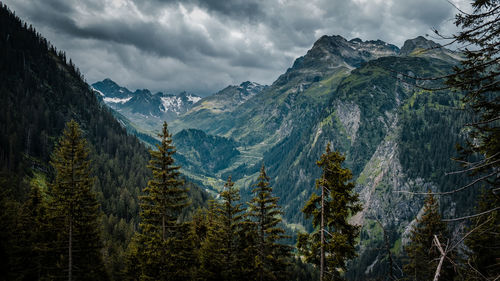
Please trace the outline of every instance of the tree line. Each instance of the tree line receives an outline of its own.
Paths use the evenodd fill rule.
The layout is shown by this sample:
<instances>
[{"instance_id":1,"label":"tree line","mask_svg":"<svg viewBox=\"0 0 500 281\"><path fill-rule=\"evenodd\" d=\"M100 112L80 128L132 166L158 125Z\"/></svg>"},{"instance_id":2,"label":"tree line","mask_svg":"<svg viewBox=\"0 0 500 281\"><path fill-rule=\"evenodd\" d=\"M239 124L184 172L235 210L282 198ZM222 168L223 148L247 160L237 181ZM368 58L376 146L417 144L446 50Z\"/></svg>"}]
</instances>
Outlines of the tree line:
<instances>
[{"instance_id":1,"label":"tree line","mask_svg":"<svg viewBox=\"0 0 500 281\"><path fill-rule=\"evenodd\" d=\"M187 220L181 220L182 210L190 204L188 193L173 158L175 150L165 122L156 149L150 151L151 157L148 168L152 170L152 175L140 198L140 224L127 248L122 275L123 280L304 280L311 278L322 280L343 280L350 259L356 257L356 242L361 226L351 224L348 219L362 209L352 181L351 170L341 167L345 157L336 151L331 151L329 144L317 164L324 171L316 183L319 194L313 193L303 208L305 215L312 219L313 233L299 233L296 249L281 242L287 238L281 218L282 213L263 165L252 191L253 196L248 203L241 202L239 192L230 176L218 197L210 201L208 208L200 208ZM110 278L104 262L101 223L103 216L93 188L89 150L78 124L73 120L68 122L52 154L50 163L56 172L53 180L45 190L33 184L27 201L23 204L19 218L19 236L13 249L8 280L106 280ZM490 230L498 227L498 216L479 217L468 227L469 235L464 239L467 263L458 261L460 242L454 240L440 214L437 201L430 192L425 202L422 214L412 228L409 242L405 247L407 256L402 275L393 273L393 268L389 269L391 279L398 275L405 280L432 280L438 271L440 280L477 280L478 274L492 276L499 272L495 260L498 254L496 247L485 247L498 244ZM478 211L490 209L494 195L487 189L478 205ZM296 271L302 260L316 266L303 272Z\"/></svg>"},{"instance_id":2,"label":"tree line","mask_svg":"<svg viewBox=\"0 0 500 281\"><path fill-rule=\"evenodd\" d=\"M251 202L241 203L237 189L229 177L219 198L214 199L206 209L201 209L187 219L180 219L189 202L176 165L168 159L174 151L165 126L163 133L165 140L151 156L152 179L143 191L137 211L141 213L139 228L130 230L133 237L124 258L117 261L125 264L122 277L137 280L217 280L247 278L254 280L272 280L286 277L290 280L308 280L319 277L301 262L302 258L320 269L323 280L341 280L349 259L355 255L355 241L360 228L349 224L347 218L359 210L356 197L352 192L348 170L341 168L343 158L328 149L318 163L323 172L316 185L321 194L313 194L303 210L312 220L314 232L301 235L296 250L280 243L286 236L280 223L280 210L275 201L263 166ZM0 254L9 261L0 265L2 277L8 280L81 280L110 278L104 242L102 228L104 218L101 205L107 202L95 189L88 156L95 152L88 148L77 123L70 121L49 158L55 173L47 186L32 184L28 197L18 206L11 201L7 192L16 192L15 188L0 190L0 202L2 226ZM469 53L472 65L468 71L458 70L459 75L451 77L460 85L467 85L462 81L473 80L472 89L464 87L470 93L466 98L480 115L480 120L470 126L475 129L464 155L480 154L482 158L479 162L468 162L463 158L465 169L482 181L485 190L462 238L454 240L440 214L438 205L432 194L428 195L423 212L412 229L406 252L407 256L401 277L410 280L423 280L434 279L437 272L439 280L493 280L499 276L498 251L499 247L498 186L498 79L498 70L485 64L498 61L497 48L493 45L486 48L485 56ZM2 142L2 159L11 175L25 167L19 164L28 162L15 153L21 147L18 143L41 143L39 147L28 147L26 155L50 155L49 151L35 151L39 148L46 149L48 134L31 132L28 127L18 125L19 119L4 119L4 124L18 130L26 128L28 132L21 138L7 130L8 141ZM498 11L498 1L476 1L477 8L488 8L487 17ZM36 86L36 78L24 63L19 72ZM18 96L3 101L6 109L2 118L7 115ZM12 181L2 176L1 187L23 181L21 177ZM103 140L101 144L112 151L117 143ZM465 25L475 24L478 17L468 19L458 18ZM50 117L51 122L61 123L65 118ZM26 57L20 54L12 59L23 62ZM2 68L14 68L16 64L2 64ZM48 79L59 79L55 70ZM1 91L5 94L8 84L2 83ZM48 112L41 112L39 120L43 121ZM103 129L86 124L89 130ZM36 135L40 140L30 141ZM32 130L42 127L33 125ZM63 86L68 81L59 81ZM15 232L7 231L10 226Z\"/></svg>"}]
</instances>

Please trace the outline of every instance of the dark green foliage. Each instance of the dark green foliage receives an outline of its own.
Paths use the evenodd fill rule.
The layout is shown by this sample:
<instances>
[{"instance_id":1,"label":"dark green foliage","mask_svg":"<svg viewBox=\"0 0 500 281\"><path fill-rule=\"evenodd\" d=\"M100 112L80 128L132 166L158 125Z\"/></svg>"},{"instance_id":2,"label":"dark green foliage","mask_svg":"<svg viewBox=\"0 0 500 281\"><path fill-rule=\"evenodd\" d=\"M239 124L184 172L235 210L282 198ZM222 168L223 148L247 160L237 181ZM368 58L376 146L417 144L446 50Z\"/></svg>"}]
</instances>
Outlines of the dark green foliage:
<instances>
[{"instance_id":1,"label":"dark green foliage","mask_svg":"<svg viewBox=\"0 0 500 281\"><path fill-rule=\"evenodd\" d=\"M9 229L1 239L9 253L17 238L16 228L9 225L9 221L17 222L18 209L28 198L32 180L41 175L42 185L53 178L54 174L49 164L50 156L57 138L61 133L67 120L74 119L80 124L83 135L88 141L92 166L91 176L95 179L94 183L97 199L104 214L102 220L104 247L106 267L113 279L123 279L120 273L123 269L123 255L138 224L139 204L137 199L151 174L146 166L150 157L144 145L140 143L136 137L128 134L115 119L108 109L99 102L74 65L66 60L65 54L54 47L31 27L25 24L2 4L0 11L0 109L0 182L4 191L5 204L9 206L4 226ZM194 209L205 204L208 195L194 185L190 185L190 195L194 196L192 209L183 211L182 217L186 219ZM12 272L8 273L11 267L5 267L6 274L0 275L9 277Z\"/></svg>"},{"instance_id":2,"label":"dark green foliage","mask_svg":"<svg viewBox=\"0 0 500 281\"><path fill-rule=\"evenodd\" d=\"M309 218L312 218L312 223L315 230L312 234L299 233L297 247L301 253L305 256L307 262L319 265L321 257L320 254L321 247L324 247L325 259L325 279L342 280L341 272L346 270L347 261L356 257L355 244L355 240L359 234L360 226L352 225L348 222L349 217L359 212L362 208L359 202L358 195L354 191L354 183L350 182L352 175L350 169L342 168L342 164L345 159L339 152L331 152L329 143L325 152L316 164L323 169L323 174L321 178L316 180L316 188L324 193L324 207L322 208L321 196L313 193L303 209L304 214ZM322 212L324 217L324 229L321 228ZM321 232L324 232L324 243L321 242Z\"/></svg>"},{"instance_id":3,"label":"dark green foliage","mask_svg":"<svg viewBox=\"0 0 500 281\"><path fill-rule=\"evenodd\" d=\"M210 206L208 212L207 228L205 240L201 244L199 257L200 259L202 280L252 280L253 272L253 260L254 254L249 246L255 243L252 230L249 223L245 221L245 210L240 202L239 192L234 186L234 184L229 177L220 196L221 202L213 201Z\"/></svg>"},{"instance_id":4,"label":"dark green foliage","mask_svg":"<svg viewBox=\"0 0 500 281\"><path fill-rule=\"evenodd\" d=\"M179 178L179 166L175 166L173 156L175 148L172 144L172 140L165 121L160 137L162 143L157 145L157 150L150 150L151 158L149 166L153 174L153 179L149 181L147 186L143 191L145 195L140 197L141 216L140 231L137 240L137 257L141 273L140 280L184 280L190 276L189 268L186 263L189 258L189 252L191 248L187 243L188 231L188 225L179 221L180 212L188 205L187 190L183 188L183 183Z\"/></svg>"},{"instance_id":5,"label":"dark green foliage","mask_svg":"<svg viewBox=\"0 0 500 281\"><path fill-rule=\"evenodd\" d=\"M16 182L13 175L0 174L0 211L0 219L2 223L0 223L0 258L3 262L0 263L0 276L8 280L13 280L17 278L21 279L23 267L20 263L18 252L20 250L15 247L19 243L18 239L17 226L18 214L21 210L21 207L19 203L12 199L12 194L15 190L16 186L12 186L11 182Z\"/></svg>"},{"instance_id":6,"label":"dark green foliage","mask_svg":"<svg viewBox=\"0 0 500 281\"><path fill-rule=\"evenodd\" d=\"M53 236L49 246L57 260L57 269L51 273L50 278L63 279L72 274L73 280L102 280L106 279L102 254L102 242L100 238L100 220L101 214L95 194L92 189L93 183L90 164L88 158L89 152L86 142L76 121L72 120L67 124L51 158L50 163L55 171L55 178L49 189L48 218L50 230Z\"/></svg>"},{"instance_id":7,"label":"dark green foliage","mask_svg":"<svg viewBox=\"0 0 500 281\"><path fill-rule=\"evenodd\" d=\"M269 184L269 178L266 174L264 166L262 165L257 183L252 191L253 197L249 203L249 210L248 215L255 224L256 236L256 245L254 245L257 254L254 262L257 273L257 280L288 280L287 272L291 247L279 243L281 239L288 238L284 235L285 231L280 225L282 221L281 217L282 213L278 204L278 197L273 197L272 188Z\"/></svg>"},{"instance_id":8,"label":"dark green foliage","mask_svg":"<svg viewBox=\"0 0 500 281\"><path fill-rule=\"evenodd\" d=\"M475 211L481 215L473 217L465 243L467 247L468 257L463 266L465 270L465 276L467 280L476 280L497 279L500 273L499 261L500 257L498 208L500 204L498 191L500 187L500 179L498 171L500 167L500 87L499 78L500 73L499 60L500 48L498 43L500 28L498 21L500 14L500 0L477 0L472 2L473 11L469 13L459 12L455 17L455 25L461 29L458 33L452 36L453 42L461 45L465 58L459 65L455 66L451 75L447 77L446 82L451 88L464 94L462 101L466 110L473 113L474 118L465 125L468 139L465 146L457 146L461 154L459 162L464 168L462 173L472 176L462 186L468 190L476 191L474 183L481 182L485 189L479 201Z\"/></svg>"},{"instance_id":9,"label":"dark green foliage","mask_svg":"<svg viewBox=\"0 0 500 281\"><path fill-rule=\"evenodd\" d=\"M416 92L412 98L404 105L400 114L402 131L400 137L400 144L399 148L401 163L409 177L415 178L420 176L426 178L439 185L443 191L448 191L455 188L465 180L464 176L452 176L442 177L445 173L457 169L457 165L450 158L456 154L455 148L455 144L459 143L463 143L464 139L458 134L467 118L467 114L457 109L460 105L459 100L460 96L449 92L431 92L423 91L421 92Z\"/></svg>"},{"instance_id":10,"label":"dark green foliage","mask_svg":"<svg viewBox=\"0 0 500 281\"><path fill-rule=\"evenodd\" d=\"M89 142L90 154L97 198L105 215L104 221L123 220L131 230L137 222L138 210L137 197L140 192L138 187L147 184L144 180L149 173L146 167L148 156L146 149L135 137L128 135L106 108L100 105L92 91L82 79L74 65L66 63L64 53L58 51L31 27L27 27L3 5L0 10L0 108L0 164L1 176L13 190L8 195L10 199L19 202L24 202L28 196L31 178L41 173L49 181L53 176L49 163L50 155L54 148L54 144L62 131L66 122L73 118L79 122L85 136ZM111 268L119 267L118 260L132 233L127 231L125 235L112 235L113 227L109 227L104 235L107 259L106 263Z\"/></svg>"},{"instance_id":11,"label":"dark green foliage","mask_svg":"<svg viewBox=\"0 0 500 281\"><path fill-rule=\"evenodd\" d=\"M293 258L292 261L288 275L288 280L293 281L307 281L318 280L319 278L319 271L313 265L306 263L305 263L299 258Z\"/></svg>"},{"instance_id":12,"label":"dark green foliage","mask_svg":"<svg viewBox=\"0 0 500 281\"><path fill-rule=\"evenodd\" d=\"M54 267L55 261L52 250L49 246L53 245L54 236L54 232L49 229L48 215L47 196L42 192L38 186L32 186L28 199L23 205L20 213L18 229L18 235L17 252L12 255L18 258L17 267L14 271L20 275L22 280L34 280L39 279L44 280L49 279L49 269Z\"/></svg>"},{"instance_id":13,"label":"dark green foliage","mask_svg":"<svg viewBox=\"0 0 500 281\"><path fill-rule=\"evenodd\" d=\"M499 261L500 255L500 215L498 211L494 211L485 215L477 217L472 220L472 224L468 227L467 232L472 232L465 238L465 244L467 247L467 260L463 265L464 269L464 273L466 280L485 280L483 279L492 280L500 276L500 265ZM499 194L495 194L493 190L485 190L479 200L476 212L479 213L486 212L500 205Z\"/></svg>"},{"instance_id":14,"label":"dark green foliage","mask_svg":"<svg viewBox=\"0 0 500 281\"><path fill-rule=\"evenodd\" d=\"M457 157L456 146L465 143L465 135L461 133L463 126L471 116L466 112L457 109L460 105L460 95L450 92L433 92L423 91L416 93L404 106L399 114L401 127L398 149L401 164L409 178L415 178L422 177L436 184L442 192L454 190L466 183L468 179L465 173L448 174L449 172L458 170L459 166L452 159ZM441 210L450 210L454 204L461 206L454 215L459 216L468 214L473 207L473 203L469 198L477 196L477 190L469 189L462 192L439 198Z\"/></svg>"},{"instance_id":15,"label":"dark green foliage","mask_svg":"<svg viewBox=\"0 0 500 281\"><path fill-rule=\"evenodd\" d=\"M426 199L424 205L423 213L411 230L410 241L405 250L408 256L408 261L403 268L406 280L433 280L441 255L436 245L433 243L434 235L438 237L439 242L443 245L451 245L451 240L448 231L446 223L442 222L439 212L439 204L431 193ZM440 274L439 280L453 280L456 271L450 261L455 255L453 252L448 254L449 259L445 259Z\"/></svg>"},{"instance_id":16,"label":"dark green foliage","mask_svg":"<svg viewBox=\"0 0 500 281\"><path fill-rule=\"evenodd\" d=\"M500 75L499 59L500 47L498 43L500 31L498 20L500 13L500 0L477 0L472 3L474 9L472 13L458 13L455 18L455 24L462 30L457 34L453 36L454 42L464 45L465 60L461 61L460 65L456 66L451 76L446 81L449 86L464 93L463 101L467 110L471 110L477 118L466 126L470 129L467 145L463 150L464 158L473 153L481 155L480 162L465 163L465 167L472 169L472 175L481 176L491 185L497 188L500 186L500 178L497 171L500 166L500 94L500 85L499 81Z\"/></svg>"},{"instance_id":17,"label":"dark green foliage","mask_svg":"<svg viewBox=\"0 0 500 281\"><path fill-rule=\"evenodd\" d=\"M224 258L227 251L225 242L223 239L228 237L224 232L220 210L217 209L221 207L218 202L212 201L209 205L208 211L203 223L206 226L206 230L202 230L198 235L200 242L198 256L200 263L200 267L197 278L201 280L211 280L215 281L219 280L223 280L222 271L229 269L224 264Z\"/></svg>"},{"instance_id":18,"label":"dark green foliage","mask_svg":"<svg viewBox=\"0 0 500 281\"><path fill-rule=\"evenodd\" d=\"M187 198L187 191L182 187L183 183L179 178L179 166L175 166L173 156L175 152L175 148L172 144L172 140L167 127L166 121L163 125L162 133L158 135L161 139L161 144L156 145L158 150L150 150L151 159L148 166L152 171L153 175L153 179L149 181L147 187L142 191L146 194L141 197L141 222L140 226L144 234L149 233L158 233L163 240L173 234L178 226L178 218L183 208L188 205Z\"/></svg>"},{"instance_id":19,"label":"dark green foliage","mask_svg":"<svg viewBox=\"0 0 500 281\"><path fill-rule=\"evenodd\" d=\"M173 140L179 152L179 153L176 157L185 169L188 168L192 169L196 167L196 173L206 174L211 175L229 166L234 157L238 156L241 153L236 149L237 144L234 140L218 136L207 135L203 131L194 129L186 129L188 130L183 130L173 136Z\"/></svg>"}]
</instances>

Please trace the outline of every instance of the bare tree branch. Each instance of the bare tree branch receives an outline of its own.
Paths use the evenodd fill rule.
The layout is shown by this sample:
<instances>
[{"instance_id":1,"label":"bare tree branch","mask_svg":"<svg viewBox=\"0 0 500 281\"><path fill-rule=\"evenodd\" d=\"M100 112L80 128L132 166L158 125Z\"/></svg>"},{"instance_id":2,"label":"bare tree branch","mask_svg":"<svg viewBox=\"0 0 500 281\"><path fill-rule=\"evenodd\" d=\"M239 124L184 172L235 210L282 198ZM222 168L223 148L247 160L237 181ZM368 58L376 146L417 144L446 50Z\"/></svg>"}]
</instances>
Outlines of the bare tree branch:
<instances>
[{"instance_id":1,"label":"bare tree branch","mask_svg":"<svg viewBox=\"0 0 500 281\"><path fill-rule=\"evenodd\" d=\"M496 116L498 117L495 117L491 119L483 121L476 122L472 123L468 123L464 125L466 126L471 126L485 124L490 123L495 121L500 120L500 116Z\"/></svg>"},{"instance_id":2,"label":"bare tree branch","mask_svg":"<svg viewBox=\"0 0 500 281\"><path fill-rule=\"evenodd\" d=\"M481 216L495 211L500 209L500 206L489 210L476 214L468 216L460 217L461 218L448 219L444 219L441 221L449 222L458 221L473 218Z\"/></svg>"},{"instance_id":3,"label":"bare tree branch","mask_svg":"<svg viewBox=\"0 0 500 281\"><path fill-rule=\"evenodd\" d=\"M478 168L483 168L496 163L499 162L500 162L500 159L497 159L497 160L490 162L488 162L484 164L477 166L476 165L471 167L467 169L456 171L450 172L446 172L445 175L449 175L463 173L473 170L480 169Z\"/></svg>"},{"instance_id":4,"label":"bare tree branch","mask_svg":"<svg viewBox=\"0 0 500 281\"><path fill-rule=\"evenodd\" d=\"M434 235L433 241L436 246L437 246L439 251L441 254L441 256L439 260L439 263L436 269L435 275L433 281L438 281L441 270L442 265L444 260L446 256L446 252L443 250L441 245L436 235Z\"/></svg>"},{"instance_id":5,"label":"bare tree branch","mask_svg":"<svg viewBox=\"0 0 500 281\"><path fill-rule=\"evenodd\" d=\"M492 218L488 218L488 219L479 225L475 227L475 228L471 230L467 233L458 241L451 247L450 246L450 251L452 250L464 241L470 234L474 232L481 227L491 220L492 220Z\"/></svg>"},{"instance_id":6,"label":"bare tree branch","mask_svg":"<svg viewBox=\"0 0 500 281\"><path fill-rule=\"evenodd\" d=\"M467 260L467 263L472 270L473 270L478 274L485 280L488 280L484 275L470 264L470 260Z\"/></svg>"},{"instance_id":7,"label":"bare tree branch","mask_svg":"<svg viewBox=\"0 0 500 281\"><path fill-rule=\"evenodd\" d=\"M466 185L454 190L445 192L415 192L399 190L393 192L403 193L406 193L414 195L447 195L456 193L464 190L483 180L484 180L498 173L499 172L495 171L494 172L479 178L478 178Z\"/></svg>"}]
</instances>

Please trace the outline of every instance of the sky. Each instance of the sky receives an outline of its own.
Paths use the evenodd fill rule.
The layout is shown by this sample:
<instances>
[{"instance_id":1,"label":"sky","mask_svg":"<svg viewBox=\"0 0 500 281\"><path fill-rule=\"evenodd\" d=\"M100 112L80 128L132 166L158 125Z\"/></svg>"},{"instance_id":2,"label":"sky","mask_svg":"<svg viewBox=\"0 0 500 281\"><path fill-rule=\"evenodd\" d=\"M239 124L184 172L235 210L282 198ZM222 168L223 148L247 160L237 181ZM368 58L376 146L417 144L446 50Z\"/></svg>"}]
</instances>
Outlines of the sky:
<instances>
[{"instance_id":1,"label":"sky","mask_svg":"<svg viewBox=\"0 0 500 281\"><path fill-rule=\"evenodd\" d=\"M108 78L132 90L146 88L173 94L184 91L204 96L214 93L229 85L235 85L248 80L264 84L270 84L289 68L295 59L305 54L322 35L339 35L349 40L357 37L363 40L381 40L401 47L405 40L428 34L433 39L432 29L436 27L443 35L456 32L453 22L454 15L458 12L454 5L464 10L470 10L469 1L461 0L182 0L3 0L6 5L24 20L31 24L57 48L64 51L80 69L89 84Z\"/></svg>"}]
</instances>

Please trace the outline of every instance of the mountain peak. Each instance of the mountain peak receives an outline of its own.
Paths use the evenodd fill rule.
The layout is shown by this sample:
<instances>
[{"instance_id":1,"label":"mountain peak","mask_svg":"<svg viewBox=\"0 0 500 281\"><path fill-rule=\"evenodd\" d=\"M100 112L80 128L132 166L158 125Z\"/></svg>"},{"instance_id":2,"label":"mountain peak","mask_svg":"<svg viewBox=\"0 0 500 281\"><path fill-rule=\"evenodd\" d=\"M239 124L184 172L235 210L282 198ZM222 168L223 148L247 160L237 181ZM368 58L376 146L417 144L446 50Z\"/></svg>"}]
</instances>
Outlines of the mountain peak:
<instances>
[{"instance_id":1,"label":"mountain peak","mask_svg":"<svg viewBox=\"0 0 500 281\"><path fill-rule=\"evenodd\" d=\"M249 81L245 81L240 84L239 87L244 89L249 90L253 89L257 87L259 88L264 87L264 86L258 83Z\"/></svg>"},{"instance_id":2,"label":"mountain peak","mask_svg":"<svg viewBox=\"0 0 500 281\"><path fill-rule=\"evenodd\" d=\"M399 48L391 44L388 44L380 40L372 41L364 41L358 38L348 41L343 37L339 35L324 35L316 41L306 55L296 59L292 67L288 69L286 73L282 75L278 79L273 85L281 87L293 81L292 84L298 84L298 79L305 83L311 83L327 75L331 75L336 72L359 67L364 62L386 56L396 56L399 52Z\"/></svg>"},{"instance_id":3,"label":"mountain peak","mask_svg":"<svg viewBox=\"0 0 500 281\"><path fill-rule=\"evenodd\" d=\"M413 52L418 49L425 50L430 50L438 48L442 47L441 46L441 45L434 42L435 41L429 40L427 39L422 36L418 36L417 38L411 39L405 41L403 47L401 48L400 55L405 56L409 55Z\"/></svg>"},{"instance_id":4,"label":"mountain peak","mask_svg":"<svg viewBox=\"0 0 500 281\"><path fill-rule=\"evenodd\" d=\"M91 86L100 93L107 98L111 98L114 99L116 98L121 99L125 99L130 97L132 93L126 88L122 87L115 82L109 78L107 78L103 80L92 84Z\"/></svg>"},{"instance_id":5,"label":"mountain peak","mask_svg":"<svg viewBox=\"0 0 500 281\"><path fill-rule=\"evenodd\" d=\"M329 45L337 46L343 43L345 43L344 44L348 42L345 38L339 35L330 35L332 36L327 35L323 35L314 43L313 48L315 47Z\"/></svg>"},{"instance_id":6,"label":"mountain peak","mask_svg":"<svg viewBox=\"0 0 500 281\"><path fill-rule=\"evenodd\" d=\"M119 88L120 86L115 82L109 78L105 78L104 80L100 81L97 82L92 85L100 85L108 87L114 87Z\"/></svg>"},{"instance_id":7,"label":"mountain peak","mask_svg":"<svg viewBox=\"0 0 500 281\"><path fill-rule=\"evenodd\" d=\"M428 57L440 59L454 64L462 60L463 58L462 54L453 51L445 48L441 45L431 40L426 39L422 35L415 38L405 41L400 53L401 56L409 56Z\"/></svg>"}]
</instances>

